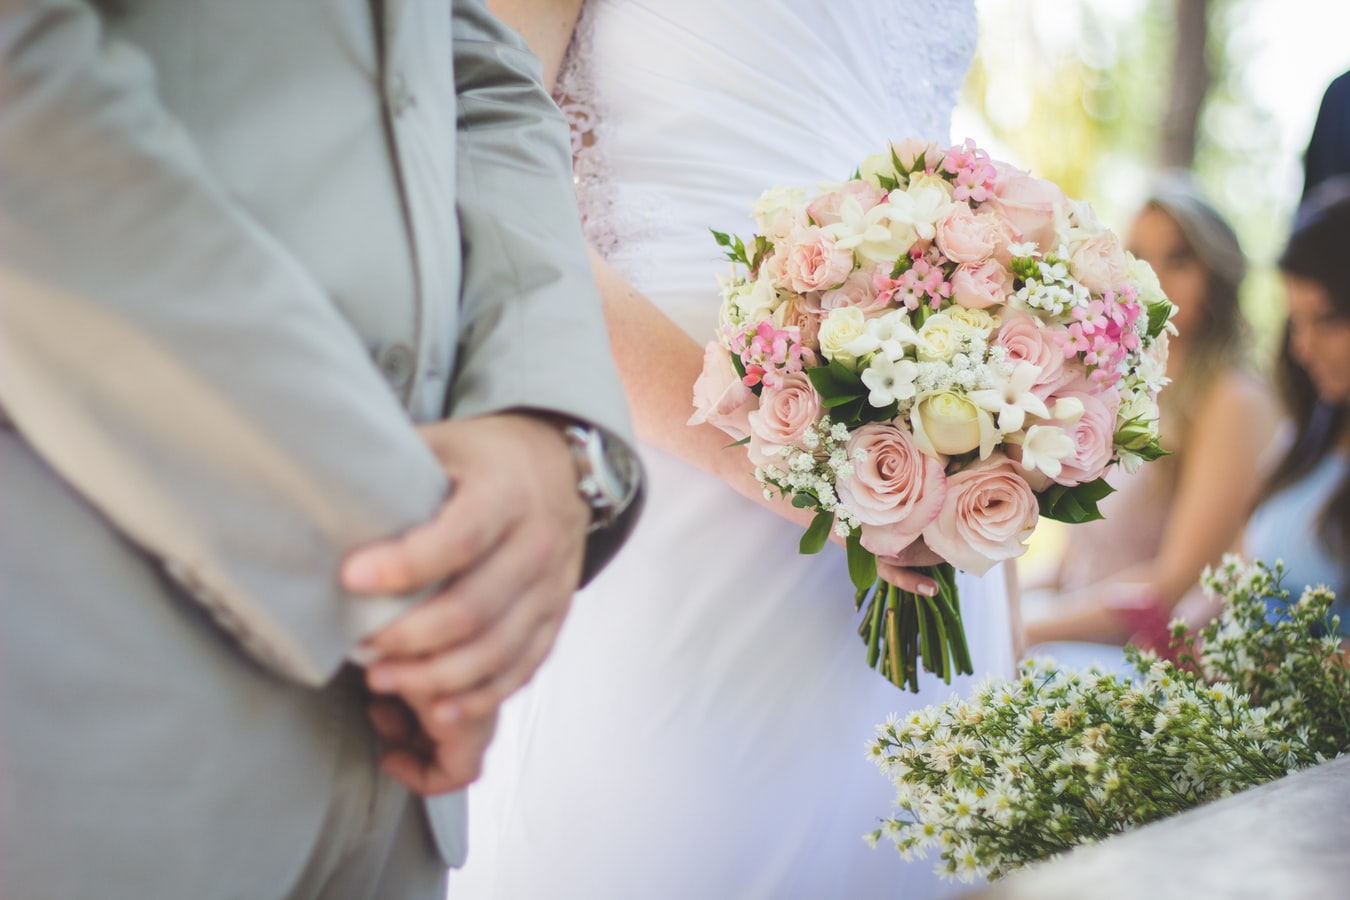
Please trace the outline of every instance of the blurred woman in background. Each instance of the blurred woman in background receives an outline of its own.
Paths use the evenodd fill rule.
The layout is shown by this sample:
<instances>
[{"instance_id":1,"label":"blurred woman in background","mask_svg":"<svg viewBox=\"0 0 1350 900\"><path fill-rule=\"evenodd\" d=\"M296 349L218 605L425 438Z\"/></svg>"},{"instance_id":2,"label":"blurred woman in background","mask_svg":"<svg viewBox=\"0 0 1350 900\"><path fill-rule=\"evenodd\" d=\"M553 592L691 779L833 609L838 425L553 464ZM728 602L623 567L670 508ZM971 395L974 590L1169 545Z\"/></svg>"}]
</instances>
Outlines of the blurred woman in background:
<instances>
[{"instance_id":1,"label":"blurred woman in background","mask_svg":"<svg viewBox=\"0 0 1350 900\"><path fill-rule=\"evenodd\" d=\"M1167 368L1171 383L1160 394L1162 444L1173 454L1144 466L1133 476L1118 471L1110 478L1118 490L1099 505L1105 519L1071 527L1065 552L1051 588L1058 592L1029 614L1028 644L1068 663L1093 661L1081 655L1115 658L1108 648L1036 647L1051 642L1131 643L1166 647L1166 625L1176 604L1196 584L1201 571L1235 545L1261 483L1261 461L1279 419L1274 393L1249 367L1246 329L1237 295L1247 264L1234 231L1185 176L1173 174L1160 178L1133 222L1128 238L1129 250L1153 267L1164 291L1177 308Z\"/></svg>"}]
</instances>

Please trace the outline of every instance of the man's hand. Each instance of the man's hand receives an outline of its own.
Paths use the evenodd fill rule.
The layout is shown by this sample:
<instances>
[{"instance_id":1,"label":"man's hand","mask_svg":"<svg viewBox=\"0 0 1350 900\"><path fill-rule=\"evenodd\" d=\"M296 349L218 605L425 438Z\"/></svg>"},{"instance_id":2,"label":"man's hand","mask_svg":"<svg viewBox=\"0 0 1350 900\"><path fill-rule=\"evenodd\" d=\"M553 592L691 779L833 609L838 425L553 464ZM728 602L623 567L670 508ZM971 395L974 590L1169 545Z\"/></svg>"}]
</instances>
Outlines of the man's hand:
<instances>
[{"instance_id":1,"label":"man's hand","mask_svg":"<svg viewBox=\"0 0 1350 900\"><path fill-rule=\"evenodd\" d=\"M495 710L486 717L465 719L451 727L443 728L438 740L429 736L415 712L398 698L374 698L368 709L368 716L383 745L381 765L390 776L417 795L429 796L463 789L479 777L485 752L495 730L498 717Z\"/></svg>"},{"instance_id":2,"label":"man's hand","mask_svg":"<svg viewBox=\"0 0 1350 900\"><path fill-rule=\"evenodd\" d=\"M354 593L401 593L440 583L444 588L371 637L368 642L379 658L367 671L368 685L377 694L400 694L416 712L429 736L438 740L464 722L487 719L505 698L527 682L552 647L580 578L590 510L579 496L570 451L557 425L543 417L521 413L442 422L420 429L453 484L451 494L434 520L396 539L362 549L348 558L342 573L345 586Z\"/></svg>"}]
</instances>

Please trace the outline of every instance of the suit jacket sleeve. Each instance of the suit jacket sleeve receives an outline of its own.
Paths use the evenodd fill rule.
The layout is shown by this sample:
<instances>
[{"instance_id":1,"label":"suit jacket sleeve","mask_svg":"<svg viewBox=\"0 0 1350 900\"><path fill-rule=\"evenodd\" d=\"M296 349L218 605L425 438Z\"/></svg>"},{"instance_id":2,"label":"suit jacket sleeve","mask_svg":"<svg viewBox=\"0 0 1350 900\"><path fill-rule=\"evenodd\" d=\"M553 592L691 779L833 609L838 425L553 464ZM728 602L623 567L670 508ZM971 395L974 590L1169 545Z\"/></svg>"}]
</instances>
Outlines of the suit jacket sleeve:
<instances>
[{"instance_id":1,"label":"suit jacket sleeve","mask_svg":"<svg viewBox=\"0 0 1350 900\"><path fill-rule=\"evenodd\" d=\"M458 113L457 202L463 246L462 329L457 370L448 402L451 415L468 415L514 407L544 410L595 424L631 447L630 428L621 384L609 354L600 300L591 274L572 187L570 142L565 119L541 85L539 63L517 36L488 13L480 0L456 0L454 7L454 58ZM596 573L624 540L641 506L641 491L616 525L592 535L584 577Z\"/></svg>"},{"instance_id":2,"label":"suit jacket sleeve","mask_svg":"<svg viewBox=\"0 0 1350 900\"><path fill-rule=\"evenodd\" d=\"M142 54L101 34L99 18L86 4L69 0L0 1L0 404L12 423L58 473L238 634L246 648L278 671L312 684L326 680L361 636L411 601L387 597L384 603L342 595L336 579L340 560L349 549L429 519L445 495L444 476L352 329L295 259L219 190L192 143L156 99L153 70ZM53 553L80 554L54 537Z\"/></svg>"}]
</instances>

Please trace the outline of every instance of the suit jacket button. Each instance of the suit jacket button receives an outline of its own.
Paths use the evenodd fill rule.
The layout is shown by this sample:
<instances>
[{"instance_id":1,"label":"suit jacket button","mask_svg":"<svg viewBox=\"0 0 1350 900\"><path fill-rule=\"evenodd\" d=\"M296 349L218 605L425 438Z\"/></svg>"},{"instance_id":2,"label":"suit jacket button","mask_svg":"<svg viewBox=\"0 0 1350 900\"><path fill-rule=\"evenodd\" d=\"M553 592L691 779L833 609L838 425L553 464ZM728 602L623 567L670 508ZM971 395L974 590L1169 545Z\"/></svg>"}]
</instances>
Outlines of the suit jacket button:
<instances>
[{"instance_id":1,"label":"suit jacket button","mask_svg":"<svg viewBox=\"0 0 1350 900\"><path fill-rule=\"evenodd\" d=\"M414 363L414 355L410 347L402 343L395 343L384 348L378 353L376 361L381 372L389 384L397 391L402 391L408 384L413 373Z\"/></svg>"}]
</instances>

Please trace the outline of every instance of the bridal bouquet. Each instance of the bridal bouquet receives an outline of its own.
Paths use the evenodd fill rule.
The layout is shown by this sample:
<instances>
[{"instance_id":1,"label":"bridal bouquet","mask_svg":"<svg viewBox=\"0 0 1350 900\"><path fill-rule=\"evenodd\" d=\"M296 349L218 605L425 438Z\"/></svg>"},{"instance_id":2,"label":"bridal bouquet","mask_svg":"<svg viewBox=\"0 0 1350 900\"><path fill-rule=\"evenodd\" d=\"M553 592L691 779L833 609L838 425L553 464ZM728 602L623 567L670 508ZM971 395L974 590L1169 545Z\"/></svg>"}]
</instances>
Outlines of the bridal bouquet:
<instances>
[{"instance_id":1,"label":"bridal bouquet","mask_svg":"<svg viewBox=\"0 0 1350 900\"><path fill-rule=\"evenodd\" d=\"M1335 597L1324 587L1307 589L1295 602L1280 585L1281 572L1229 557L1219 571L1205 574L1206 588L1224 599L1223 613L1193 640L1182 623L1173 626L1174 644L1199 648L1181 653L1181 667L1130 647L1125 651L1139 675L1127 678L1098 671L1070 672L1045 659L1024 664L1019 680L985 682L969 700L953 699L881 725L869 752L895 785L897 812L867 839L890 839L906 858L937 852L940 870L954 878L1000 877L1013 869L1307 767L1350 750L1350 671L1330 608Z\"/></svg>"},{"instance_id":2,"label":"bridal bouquet","mask_svg":"<svg viewBox=\"0 0 1350 900\"><path fill-rule=\"evenodd\" d=\"M917 663L945 678L970 670L953 568L984 574L994 563L1021 555L1040 515L1072 523L1099 517L1096 503L1110 491L1102 476L1113 463L1132 468L1158 456L1156 391L1163 385L1171 307L1150 268L1127 253L1086 204L1068 199L1055 185L991 159L971 142L951 148L908 140L865 160L850 181L806 190L774 188L755 204L758 233L749 241L713 232L741 272L724 283L719 335L708 346L690 424L708 422L742 438L766 492L816 513L800 550L816 553L833 533L845 540L870 663L897 685L917 690ZM877 577L877 556L893 556L920 538L946 562L930 570L941 589L931 598L900 591Z\"/></svg>"}]
</instances>

